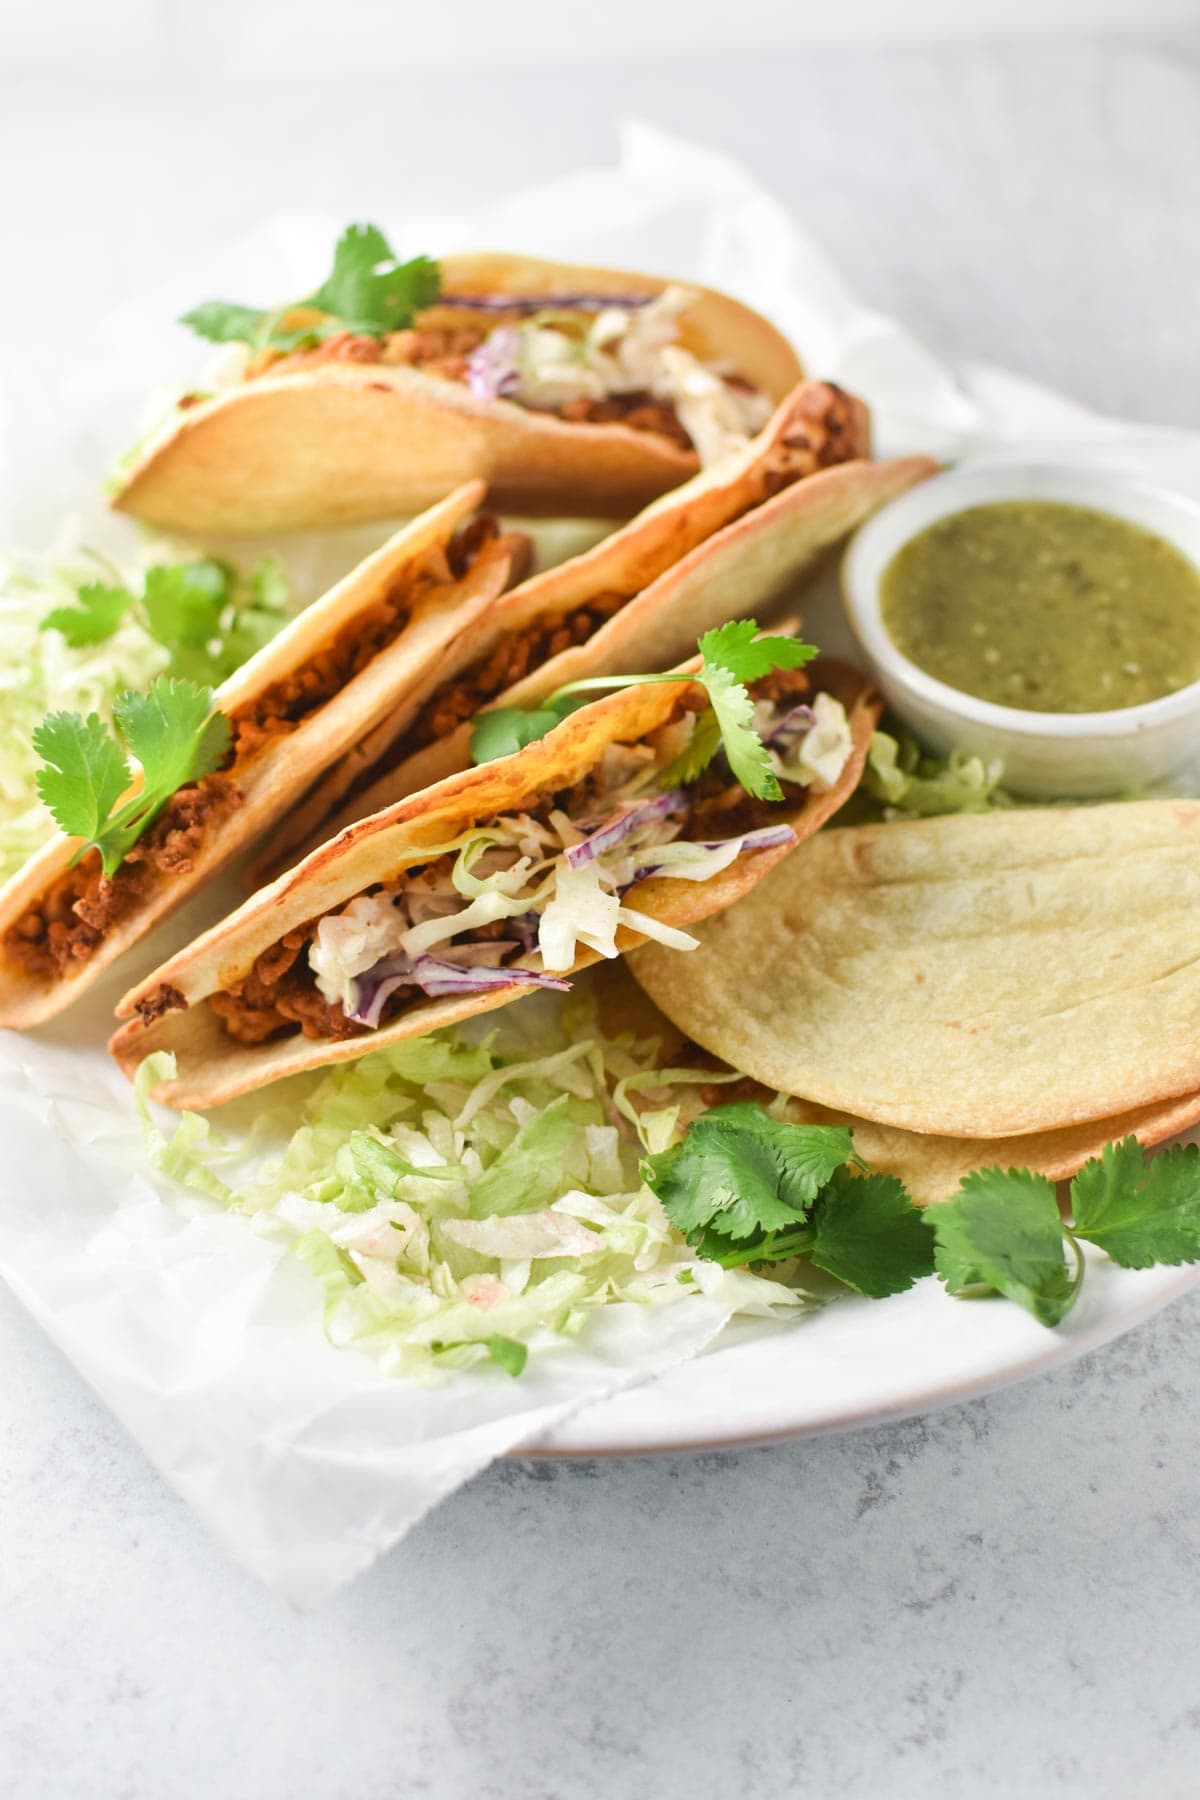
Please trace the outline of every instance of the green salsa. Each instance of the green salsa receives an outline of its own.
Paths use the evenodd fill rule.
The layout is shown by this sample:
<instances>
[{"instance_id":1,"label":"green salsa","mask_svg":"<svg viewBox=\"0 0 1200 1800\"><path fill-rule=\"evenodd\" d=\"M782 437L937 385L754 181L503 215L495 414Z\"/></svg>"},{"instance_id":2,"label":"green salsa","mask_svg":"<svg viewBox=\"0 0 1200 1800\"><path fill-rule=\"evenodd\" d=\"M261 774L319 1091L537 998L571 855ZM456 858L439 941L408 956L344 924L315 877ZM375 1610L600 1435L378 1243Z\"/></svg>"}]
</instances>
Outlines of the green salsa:
<instances>
[{"instance_id":1,"label":"green salsa","mask_svg":"<svg viewBox=\"0 0 1200 1800\"><path fill-rule=\"evenodd\" d=\"M1160 698L1200 679L1200 570L1174 546L1147 530L1101 511L1054 502L1016 501L975 506L938 520L904 545L887 566L881 581L882 623L899 650L927 673L967 694L1003 705L1041 712L1068 713L1115 710Z\"/></svg>"}]
</instances>

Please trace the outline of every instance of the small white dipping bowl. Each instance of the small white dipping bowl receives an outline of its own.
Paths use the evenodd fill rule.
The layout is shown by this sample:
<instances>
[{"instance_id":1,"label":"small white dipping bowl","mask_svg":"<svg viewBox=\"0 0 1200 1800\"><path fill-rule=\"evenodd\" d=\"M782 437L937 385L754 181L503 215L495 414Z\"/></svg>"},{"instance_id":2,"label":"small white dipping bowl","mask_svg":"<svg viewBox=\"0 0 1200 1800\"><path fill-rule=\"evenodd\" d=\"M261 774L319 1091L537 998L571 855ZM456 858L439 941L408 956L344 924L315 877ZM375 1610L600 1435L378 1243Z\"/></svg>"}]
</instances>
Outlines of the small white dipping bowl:
<instances>
[{"instance_id":1,"label":"small white dipping bowl","mask_svg":"<svg viewBox=\"0 0 1200 1800\"><path fill-rule=\"evenodd\" d=\"M1029 463L961 466L919 483L875 514L854 536L844 556L840 577L848 617L889 707L926 747L944 754L955 747L1004 761L1003 785L1018 794L1042 798L1081 798L1115 794L1161 780L1200 750L1200 681L1158 700L1116 710L1071 714L1040 713L977 699L929 675L903 655L886 632L881 617L880 582L886 568L902 545L938 519L971 507L1000 501L1033 500L1065 503L1106 512L1160 535L1200 568L1200 504L1164 488L1102 469Z\"/></svg>"}]
</instances>

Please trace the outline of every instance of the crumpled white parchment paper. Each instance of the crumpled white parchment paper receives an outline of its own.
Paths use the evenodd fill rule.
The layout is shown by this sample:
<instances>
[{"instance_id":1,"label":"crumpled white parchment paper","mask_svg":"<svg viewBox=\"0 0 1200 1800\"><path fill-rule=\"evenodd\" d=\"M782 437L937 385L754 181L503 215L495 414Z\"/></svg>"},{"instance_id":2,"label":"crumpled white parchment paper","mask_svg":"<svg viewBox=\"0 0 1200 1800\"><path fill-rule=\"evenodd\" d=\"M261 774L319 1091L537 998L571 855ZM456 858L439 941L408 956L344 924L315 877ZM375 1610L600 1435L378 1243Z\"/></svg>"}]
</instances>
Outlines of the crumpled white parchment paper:
<instances>
[{"instance_id":1,"label":"crumpled white parchment paper","mask_svg":"<svg viewBox=\"0 0 1200 1800\"><path fill-rule=\"evenodd\" d=\"M724 1325L723 1308L699 1296L667 1309L614 1308L593 1320L579 1343L533 1359L517 1383L490 1369L428 1390L382 1376L368 1358L325 1342L318 1285L305 1268L235 1215L158 1187L142 1166L128 1088L102 1050L111 1003L132 978L130 965L94 999L36 1035L0 1034L0 1273L236 1559L296 1603L311 1604L366 1567L443 1498L494 1457L533 1440L583 1405L696 1355ZM762 309L793 337L809 370L851 386L872 404L879 454L924 449L944 457L1064 454L1137 469L1200 494L1200 437L1112 423L1002 372L940 358L890 321L856 303L827 259L768 194L725 157L636 124L625 128L617 167L570 175L471 215L380 220L404 253L481 244L679 274L726 288ZM202 254L157 289L71 343L0 358L0 543L34 549L83 543L132 555L133 527L106 515L97 488L110 459L132 436L150 388L194 380L204 351L172 322L184 308L215 292L261 297L305 291L319 278L341 221L285 214L250 236ZM360 535L343 534L288 549L299 582L315 593L368 546ZM144 968L171 946L160 936Z\"/></svg>"}]
</instances>

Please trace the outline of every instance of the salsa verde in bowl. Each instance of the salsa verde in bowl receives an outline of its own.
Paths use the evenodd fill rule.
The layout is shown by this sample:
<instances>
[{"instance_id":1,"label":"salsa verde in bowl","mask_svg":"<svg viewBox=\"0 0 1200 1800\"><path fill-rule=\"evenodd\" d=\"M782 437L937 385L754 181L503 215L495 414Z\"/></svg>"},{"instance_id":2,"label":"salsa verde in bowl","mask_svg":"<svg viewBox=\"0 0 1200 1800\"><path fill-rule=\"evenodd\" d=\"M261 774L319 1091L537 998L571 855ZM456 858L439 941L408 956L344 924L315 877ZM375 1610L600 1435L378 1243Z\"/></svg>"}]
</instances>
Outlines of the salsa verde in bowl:
<instances>
[{"instance_id":1,"label":"salsa verde in bowl","mask_svg":"<svg viewBox=\"0 0 1200 1800\"><path fill-rule=\"evenodd\" d=\"M1096 467L1015 463L961 466L931 478L880 511L854 536L842 564L842 588L849 619L892 711L929 747L943 754L957 747L1003 763L1006 788L1039 799L1114 795L1161 780L1200 747L1200 505L1180 494Z\"/></svg>"}]
</instances>

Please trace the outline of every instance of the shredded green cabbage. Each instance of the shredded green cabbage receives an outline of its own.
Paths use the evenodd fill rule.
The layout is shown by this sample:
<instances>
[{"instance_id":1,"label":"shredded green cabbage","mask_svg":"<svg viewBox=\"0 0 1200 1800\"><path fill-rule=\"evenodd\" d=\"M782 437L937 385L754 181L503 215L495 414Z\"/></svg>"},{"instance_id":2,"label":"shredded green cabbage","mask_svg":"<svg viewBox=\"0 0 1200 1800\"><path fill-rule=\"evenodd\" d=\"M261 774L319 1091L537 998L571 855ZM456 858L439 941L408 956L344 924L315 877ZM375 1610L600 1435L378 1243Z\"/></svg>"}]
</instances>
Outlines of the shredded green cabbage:
<instances>
[{"instance_id":1,"label":"shredded green cabbage","mask_svg":"<svg viewBox=\"0 0 1200 1800\"><path fill-rule=\"evenodd\" d=\"M1013 805L1011 799L1000 786L1004 768L1000 760L987 760L958 749L941 759L922 753L911 738L896 738L880 730L872 735L863 782L872 797L884 804L889 816L937 816L956 813L980 812Z\"/></svg>"},{"instance_id":2,"label":"shredded green cabbage","mask_svg":"<svg viewBox=\"0 0 1200 1800\"><path fill-rule=\"evenodd\" d=\"M145 1097L174 1067L162 1052L142 1063L135 1086L149 1160L159 1171L252 1217L256 1228L289 1245L324 1287L326 1328L333 1341L371 1351L388 1372L428 1380L444 1369L492 1359L519 1373L522 1346L534 1350L578 1332L592 1311L613 1301L676 1305L698 1291L724 1299L736 1311L761 1313L805 1302L796 1290L744 1270L727 1271L693 1256L637 1173L640 1154L671 1140L680 1109L670 1087L699 1079L694 1071L655 1071L656 1044L602 1034L585 994L539 996L495 1022L481 1018L432 1037L391 1046L308 1081L303 1101L292 1083L271 1102L257 1095L253 1127L246 1132L232 1107L220 1136L199 1116L185 1114L169 1135L153 1120ZM636 1088L664 1088L668 1105L639 1114L628 1098Z\"/></svg>"}]
</instances>

